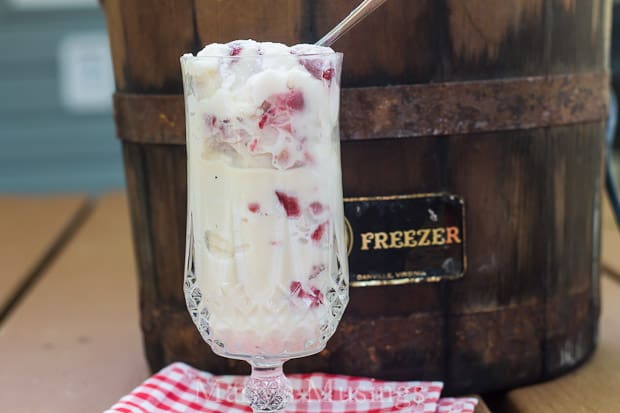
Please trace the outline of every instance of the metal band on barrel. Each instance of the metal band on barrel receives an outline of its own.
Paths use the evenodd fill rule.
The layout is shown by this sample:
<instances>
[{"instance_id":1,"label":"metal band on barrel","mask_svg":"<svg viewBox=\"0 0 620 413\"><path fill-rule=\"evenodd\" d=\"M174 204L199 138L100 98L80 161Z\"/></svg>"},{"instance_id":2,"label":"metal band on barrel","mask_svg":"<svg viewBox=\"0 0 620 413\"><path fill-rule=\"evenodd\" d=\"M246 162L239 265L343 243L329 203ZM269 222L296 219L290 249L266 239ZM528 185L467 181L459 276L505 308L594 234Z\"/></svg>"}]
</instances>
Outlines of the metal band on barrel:
<instances>
[{"instance_id":1,"label":"metal band on barrel","mask_svg":"<svg viewBox=\"0 0 620 413\"><path fill-rule=\"evenodd\" d=\"M513 130L520 130L601 121L607 117L609 96L609 76L607 72L588 72L576 74L501 79L480 81L356 88L343 88L342 93L340 127L342 140L352 140L454 135ZM121 139L135 143L185 145L185 115L182 95L148 95L117 93L113 96L117 134Z\"/></svg>"}]
</instances>

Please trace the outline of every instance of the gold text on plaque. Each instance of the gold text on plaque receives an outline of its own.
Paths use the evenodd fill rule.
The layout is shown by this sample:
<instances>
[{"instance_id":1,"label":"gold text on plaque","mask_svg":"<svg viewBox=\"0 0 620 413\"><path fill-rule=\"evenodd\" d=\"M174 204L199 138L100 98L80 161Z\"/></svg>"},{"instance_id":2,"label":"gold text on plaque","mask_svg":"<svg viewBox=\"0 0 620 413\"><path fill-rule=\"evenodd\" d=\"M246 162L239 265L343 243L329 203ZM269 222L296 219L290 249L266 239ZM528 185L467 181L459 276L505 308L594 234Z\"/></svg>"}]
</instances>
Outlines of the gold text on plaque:
<instances>
[{"instance_id":1,"label":"gold text on plaque","mask_svg":"<svg viewBox=\"0 0 620 413\"><path fill-rule=\"evenodd\" d=\"M360 234L361 244L361 250L370 250L393 249L408 248L454 244L462 244L459 228L455 226L446 227L419 229L411 229L403 231L381 232L368 232Z\"/></svg>"}]
</instances>

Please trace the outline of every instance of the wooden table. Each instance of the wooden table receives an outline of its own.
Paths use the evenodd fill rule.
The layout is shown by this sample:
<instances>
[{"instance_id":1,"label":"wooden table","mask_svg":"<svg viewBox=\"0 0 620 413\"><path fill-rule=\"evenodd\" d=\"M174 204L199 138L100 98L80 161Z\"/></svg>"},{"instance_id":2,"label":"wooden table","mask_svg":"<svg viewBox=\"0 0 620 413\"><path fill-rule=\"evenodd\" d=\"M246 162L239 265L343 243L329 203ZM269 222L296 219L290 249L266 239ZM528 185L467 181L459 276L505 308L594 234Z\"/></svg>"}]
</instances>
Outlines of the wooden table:
<instances>
[{"instance_id":1,"label":"wooden table","mask_svg":"<svg viewBox=\"0 0 620 413\"><path fill-rule=\"evenodd\" d=\"M0 309L4 315L0 322L0 411L15 413L77 413L103 411L150 375L143 355L139 323L136 280L126 199L123 194L110 194L94 202L78 197L36 199L0 198L0 257L4 265L0 285ZM553 381L512 391L494 399L494 413L620 412L620 392L616 388L620 380L620 237L606 210L603 226L603 310L599 348L594 357L579 369ZM475 413L490 412L483 402Z\"/></svg>"},{"instance_id":2,"label":"wooden table","mask_svg":"<svg viewBox=\"0 0 620 413\"><path fill-rule=\"evenodd\" d=\"M0 320L16 304L20 296L43 270L50 260L62 247L70 237L74 229L79 225L80 221L88 207L86 198L78 196L73 197L39 198L32 197L26 198L3 198L0 204L0 248L2 260L2 275L0 279Z\"/></svg>"},{"instance_id":3,"label":"wooden table","mask_svg":"<svg viewBox=\"0 0 620 413\"><path fill-rule=\"evenodd\" d=\"M34 284L0 327L0 403L2 412L55 413L101 412L145 379L149 373L143 356L138 318L137 288L126 199L121 195L111 195L101 199L61 252L49 262L38 282Z\"/></svg>"}]
</instances>

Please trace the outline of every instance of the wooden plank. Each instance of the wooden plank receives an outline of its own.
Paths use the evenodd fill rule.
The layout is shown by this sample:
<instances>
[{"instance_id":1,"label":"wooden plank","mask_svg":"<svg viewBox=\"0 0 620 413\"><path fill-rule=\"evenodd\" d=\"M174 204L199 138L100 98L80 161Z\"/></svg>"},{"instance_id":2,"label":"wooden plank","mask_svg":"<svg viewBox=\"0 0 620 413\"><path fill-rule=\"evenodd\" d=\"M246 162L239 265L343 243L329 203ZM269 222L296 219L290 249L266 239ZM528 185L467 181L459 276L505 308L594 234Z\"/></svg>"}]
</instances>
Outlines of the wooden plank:
<instances>
[{"instance_id":1,"label":"wooden plank","mask_svg":"<svg viewBox=\"0 0 620 413\"><path fill-rule=\"evenodd\" d=\"M60 242L70 229L87 202L85 196L75 196L58 197L4 197L0 199L0 261L2 265L2 271L0 275L0 314L4 314L8 306L31 279L46 260L50 258L56 244Z\"/></svg>"},{"instance_id":2,"label":"wooden plank","mask_svg":"<svg viewBox=\"0 0 620 413\"><path fill-rule=\"evenodd\" d=\"M148 376L148 370L143 355L138 317L137 288L126 201L123 195L109 195L100 201L92 215L79 230L67 247L0 329L0 397L3 411L22 412L70 413L97 412L106 409Z\"/></svg>"},{"instance_id":3,"label":"wooden plank","mask_svg":"<svg viewBox=\"0 0 620 413\"><path fill-rule=\"evenodd\" d=\"M600 340L598 349L590 361L580 368L560 378L548 382L511 391L505 396L506 411L513 413L563 413L567 412L596 413L615 413L620 411L620 393L617 388L617 383L620 383L620 283L610 277L603 277L601 284L603 305Z\"/></svg>"}]
</instances>

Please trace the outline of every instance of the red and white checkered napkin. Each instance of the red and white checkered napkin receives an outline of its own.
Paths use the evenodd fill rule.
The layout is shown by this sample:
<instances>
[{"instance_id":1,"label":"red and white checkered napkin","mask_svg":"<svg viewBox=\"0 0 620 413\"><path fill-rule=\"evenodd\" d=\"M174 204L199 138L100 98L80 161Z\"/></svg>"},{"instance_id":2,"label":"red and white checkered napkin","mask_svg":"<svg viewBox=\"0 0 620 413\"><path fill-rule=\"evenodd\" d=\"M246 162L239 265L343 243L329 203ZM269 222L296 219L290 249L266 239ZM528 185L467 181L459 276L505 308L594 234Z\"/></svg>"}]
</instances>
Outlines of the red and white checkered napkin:
<instances>
[{"instance_id":1,"label":"red and white checkered napkin","mask_svg":"<svg viewBox=\"0 0 620 413\"><path fill-rule=\"evenodd\" d=\"M477 398L440 398L436 412L437 413L473 413L475 409L478 402Z\"/></svg>"},{"instance_id":2,"label":"red and white checkered napkin","mask_svg":"<svg viewBox=\"0 0 620 413\"><path fill-rule=\"evenodd\" d=\"M311 374L288 376L294 389L293 399L287 411L300 413L329 412L352 413L365 412L392 412L435 413L438 406L438 400L443 386L441 382L391 382L362 378L315 373ZM241 395L247 376L215 376L195 369L183 363L176 363L167 367L147 380L128 395L123 398L105 413L149 413L162 412L185 413L224 412L228 413L251 412Z\"/></svg>"}]
</instances>

